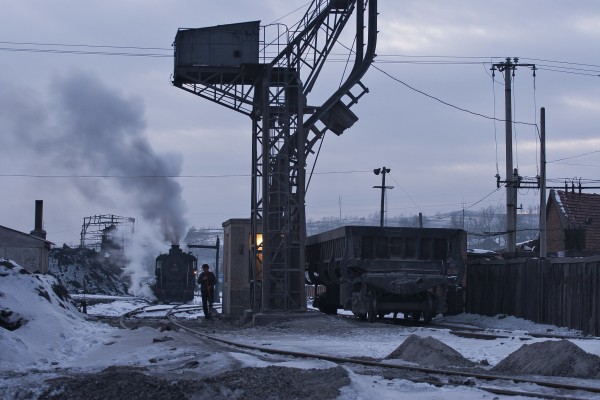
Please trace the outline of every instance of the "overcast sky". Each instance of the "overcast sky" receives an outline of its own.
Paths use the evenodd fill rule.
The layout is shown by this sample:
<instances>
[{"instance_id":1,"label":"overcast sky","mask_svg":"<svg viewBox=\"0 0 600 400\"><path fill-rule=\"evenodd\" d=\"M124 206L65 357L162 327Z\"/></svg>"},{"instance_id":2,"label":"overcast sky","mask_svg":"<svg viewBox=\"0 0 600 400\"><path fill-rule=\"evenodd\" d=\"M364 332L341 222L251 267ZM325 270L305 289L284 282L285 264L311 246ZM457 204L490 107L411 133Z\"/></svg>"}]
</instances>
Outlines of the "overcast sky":
<instances>
[{"instance_id":1,"label":"overcast sky","mask_svg":"<svg viewBox=\"0 0 600 400\"><path fill-rule=\"evenodd\" d=\"M277 21L290 26L302 17L307 0L141 1L11 1L0 1L0 225L28 232L34 228L34 200L44 199L44 227L53 243L78 243L83 218L101 213L135 217L146 227L158 226L164 212L183 216L175 225L219 227L226 219L250 217L251 121L246 117L174 87L169 83L173 68L171 45L178 29L259 20L264 25ZM379 33L377 62L362 79L370 91L353 109L360 120L341 136L326 135L307 194L307 218L318 220L330 216L364 216L378 212L381 180L371 170L384 166L392 169L385 184L394 186L387 198L388 217L426 215L491 205L505 212L504 190L496 191L495 173L505 178L505 124L492 118L504 119L504 86L501 72L492 80L490 64L504 61L504 57L519 57L521 63L537 64L536 78L528 67L517 68L514 80L514 120L527 124L515 124L515 164L522 176L533 177L539 173L539 144L535 127L541 106L546 108L547 154L548 164L549 185L561 185L565 178L578 178L593 186L600 166L600 52L600 7L597 1L567 1L379 0ZM323 96L336 89L345 64L331 61L308 103L318 105ZM539 203L539 190L520 190L518 202L525 208ZM139 175L181 175L172 179L114 178ZM345 46L352 45L353 23L340 40ZM344 47L337 47L331 59L344 60L348 55ZM147 54L134 57L116 53ZM311 169L316 157L307 160Z\"/></svg>"}]
</instances>

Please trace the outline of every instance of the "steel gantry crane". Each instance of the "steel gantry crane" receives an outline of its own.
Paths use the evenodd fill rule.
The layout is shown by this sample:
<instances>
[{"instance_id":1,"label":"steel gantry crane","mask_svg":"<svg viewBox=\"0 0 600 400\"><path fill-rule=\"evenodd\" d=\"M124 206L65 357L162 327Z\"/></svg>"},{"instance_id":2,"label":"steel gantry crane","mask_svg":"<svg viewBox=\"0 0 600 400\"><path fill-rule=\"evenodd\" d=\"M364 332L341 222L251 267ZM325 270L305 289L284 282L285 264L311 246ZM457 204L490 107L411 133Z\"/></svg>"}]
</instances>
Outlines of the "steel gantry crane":
<instances>
[{"instance_id":1,"label":"steel gantry crane","mask_svg":"<svg viewBox=\"0 0 600 400\"><path fill-rule=\"evenodd\" d=\"M175 66L172 84L177 87L246 115L252 119L251 241L253 285L253 310L258 311L298 311L306 309L304 248L306 236L305 216L306 158L327 131L340 135L359 119L350 109L369 89L360 81L375 57L377 30L377 0L313 0L300 22L288 29L278 23L261 27L258 21L195 29L178 29L175 41ZM327 59L352 15L356 18L354 63L351 71L334 92L319 105L311 105L308 100Z\"/></svg>"}]
</instances>

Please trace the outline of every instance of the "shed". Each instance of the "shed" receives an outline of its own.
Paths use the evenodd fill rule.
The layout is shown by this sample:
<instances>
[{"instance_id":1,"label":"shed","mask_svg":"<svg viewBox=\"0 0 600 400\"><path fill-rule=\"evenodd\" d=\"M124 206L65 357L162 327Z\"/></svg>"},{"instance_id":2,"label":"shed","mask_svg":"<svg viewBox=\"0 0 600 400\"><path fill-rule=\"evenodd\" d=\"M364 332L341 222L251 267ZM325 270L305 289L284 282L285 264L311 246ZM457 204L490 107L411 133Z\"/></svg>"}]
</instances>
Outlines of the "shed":
<instances>
[{"instance_id":1,"label":"shed","mask_svg":"<svg viewBox=\"0 0 600 400\"><path fill-rule=\"evenodd\" d=\"M600 194L559 191L551 190L547 204L546 214L547 236L547 253L561 256L588 256L600 254Z\"/></svg>"},{"instance_id":2,"label":"shed","mask_svg":"<svg viewBox=\"0 0 600 400\"><path fill-rule=\"evenodd\" d=\"M43 273L48 273L48 267L49 251L52 243L49 241L34 235L25 233L6 227L0 225L0 257L13 260L14 261L30 272Z\"/></svg>"}]
</instances>

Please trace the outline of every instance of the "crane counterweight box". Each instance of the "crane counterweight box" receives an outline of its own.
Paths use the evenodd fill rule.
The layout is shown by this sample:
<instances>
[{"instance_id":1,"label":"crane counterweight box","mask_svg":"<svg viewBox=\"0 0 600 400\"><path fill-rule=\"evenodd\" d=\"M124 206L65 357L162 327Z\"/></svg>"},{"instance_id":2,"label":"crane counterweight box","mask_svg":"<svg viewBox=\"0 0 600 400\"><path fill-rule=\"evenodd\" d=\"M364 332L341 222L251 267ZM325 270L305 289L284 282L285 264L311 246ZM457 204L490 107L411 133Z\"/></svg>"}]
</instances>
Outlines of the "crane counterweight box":
<instances>
[{"instance_id":1,"label":"crane counterweight box","mask_svg":"<svg viewBox=\"0 0 600 400\"><path fill-rule=\"evenodd\" d=\"M178 29L175 40L175 67L219 66L238 67L244 64L256 64L259 60L259 41L260 21L221 25L212 27L192 29Z\"/></svg>"}]
</instances>

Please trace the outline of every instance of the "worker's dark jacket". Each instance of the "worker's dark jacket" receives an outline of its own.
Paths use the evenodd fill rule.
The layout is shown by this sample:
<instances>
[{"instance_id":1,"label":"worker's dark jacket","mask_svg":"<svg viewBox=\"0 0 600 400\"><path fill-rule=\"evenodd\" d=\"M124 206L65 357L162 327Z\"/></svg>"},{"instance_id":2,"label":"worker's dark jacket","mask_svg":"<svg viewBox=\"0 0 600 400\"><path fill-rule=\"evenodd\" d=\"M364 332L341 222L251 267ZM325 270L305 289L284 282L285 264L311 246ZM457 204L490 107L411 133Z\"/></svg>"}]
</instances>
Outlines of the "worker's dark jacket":
<instances>
[{"instance_id":1,"label":"worker's dark jacket","mask_svg":"<svg viewBox=\"0 0 600 400\"><path fill-rule=\"evenodd\" d=\"M210 271L206 272L202 272L199 276L198 279L198 283L202 292L207 292L210 290L208 289L213 289L216 283L216 278L214 273Z\"/></svg>"}]
</instances>

